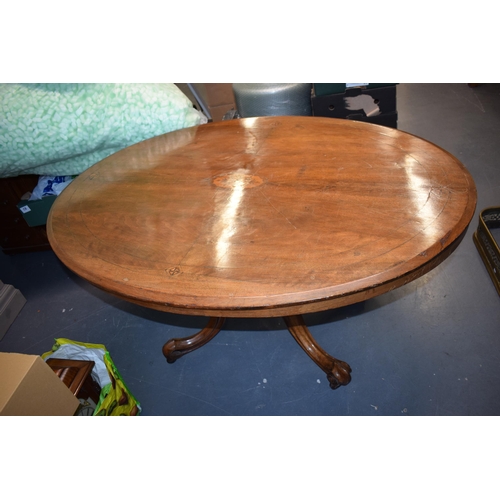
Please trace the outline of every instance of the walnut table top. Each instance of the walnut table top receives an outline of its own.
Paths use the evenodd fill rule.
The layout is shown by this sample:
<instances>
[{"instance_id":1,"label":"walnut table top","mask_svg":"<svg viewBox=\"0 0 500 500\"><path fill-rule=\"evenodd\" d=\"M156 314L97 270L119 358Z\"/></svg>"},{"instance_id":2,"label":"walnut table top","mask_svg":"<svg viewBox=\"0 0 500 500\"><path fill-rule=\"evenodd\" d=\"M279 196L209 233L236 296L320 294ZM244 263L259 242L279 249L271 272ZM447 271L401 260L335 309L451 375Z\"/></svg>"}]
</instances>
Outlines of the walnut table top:
<instances>
[{"instance_id":1,"label":"walnut table top","mask_svg":"<svg viewBox=\"0 0 500 500\"><path fill-rule=\"evenodd\" d=\"M470 174L455 157L432 143L398 130L355 121L313 117L261 117L218 122L180 130L133 145L97 163L74 180L57 199L49 215L47 230L52 248L64 264L91 283L123 299L168 312L216 317L297 317L304 313L329 309L361 301L396 288L428 272L452 253L465 233L476 206L476 189Z\"/></svg>"}]
</instances>

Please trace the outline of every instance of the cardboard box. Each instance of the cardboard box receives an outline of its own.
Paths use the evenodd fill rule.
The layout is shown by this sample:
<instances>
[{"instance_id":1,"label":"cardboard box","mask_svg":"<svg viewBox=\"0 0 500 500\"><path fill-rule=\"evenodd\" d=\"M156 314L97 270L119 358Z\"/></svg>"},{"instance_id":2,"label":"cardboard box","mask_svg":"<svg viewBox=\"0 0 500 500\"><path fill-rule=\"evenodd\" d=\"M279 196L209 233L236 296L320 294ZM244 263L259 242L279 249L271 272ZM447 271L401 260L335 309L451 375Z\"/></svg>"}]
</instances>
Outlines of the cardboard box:
<instances>
[{"instance_id":1,"label":"cardboard box","mask_svg":"<svg viewBox=\"0 0 500 500\"><path fill-rule=\"evenodd\" d=\"M183 93L192 101L196 108L203 112L205 107L210 117L211 121L221 121L226 113L232 109L235 109L235 101L232 87L232 83L198 83L190 84L194 87L195 96L187 84L180 84L176 84ZM197 100L202 99L202 104Z\"/></svg>"},{"instance_id":2,"label":"cardboard box","mask_svg":"<svg viewBox=\"0 0 500 500\"><path fill-rule=\"evenodd\" d=\"M40 356L14 353L0 353L0 416L70 416L74 415L79 405L79 401Z\"/></svg>"},{"instance_id":3,"label":"cardboard box","mask_svg":"<svg viewBox=\"0 0 500 500\"><path fill-rule=\"evenodd\" d=\"M53 195L49 196L44 196L41 200L25 201L20 201L17 205L28 225L31 227L41 226L46 224L49 212L57 196Z\"/></svg>"},{"instance_id":4,"label":"cardboard box","mask_svg":"<svg viewBox=\"0 0 500 500\"><path fill-rule=\"evenodd\" d=\"M227 105L223 105L210 108L210 112L212 117L212 121L216 122L218 121L222 121L224 116L230 111L235 109L235 105L233 104L225 104Z\"/></svg>"},{"instance_id":5,"label":"cardboard box","mask_svg":"<svg viewBox=\"0 0 500 500\"><path fill-rule=\"evenodd\" d=\"M234 106L234 96L232 87L232 83L206 83L201 85L203 85L206 93L207 99L207 103L210 107L214 107L229 104Z\"/></svg>"}]
</instances>

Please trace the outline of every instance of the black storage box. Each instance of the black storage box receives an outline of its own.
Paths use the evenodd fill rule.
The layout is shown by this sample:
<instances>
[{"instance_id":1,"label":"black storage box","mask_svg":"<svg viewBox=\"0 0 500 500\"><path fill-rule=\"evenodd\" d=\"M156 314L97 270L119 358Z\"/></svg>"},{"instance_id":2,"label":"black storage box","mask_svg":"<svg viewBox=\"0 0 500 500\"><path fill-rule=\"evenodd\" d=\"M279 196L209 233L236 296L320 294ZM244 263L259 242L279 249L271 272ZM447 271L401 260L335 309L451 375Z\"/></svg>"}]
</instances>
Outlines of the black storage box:
<instances>
[{"instance_id":1,"label":"black storage box","mask_svg":"<svg viewBox=\"0 0 500 500\"><path fill-rule=\"evenodd\" d=\"M382 87L394 86L397 83L375 83L359 84L337 83L313 83L314 95L319 96L328 95L342 93L346 91L346 89L359 87L363 87L367 89L372 89Z\"/></svg>"},{"instance_id":2,"label":"black storage box","mask_svg":"<svg viewBox=\"0 0 500 500\"><path fill-rule=\"evenodd\" d=\"M351 88L341 93L321 96L313 94L312 99L313 116L319 116L357 120L397 128L396 85L392 85L387 87L371 88Z\"/></svg>"}]
</instances>

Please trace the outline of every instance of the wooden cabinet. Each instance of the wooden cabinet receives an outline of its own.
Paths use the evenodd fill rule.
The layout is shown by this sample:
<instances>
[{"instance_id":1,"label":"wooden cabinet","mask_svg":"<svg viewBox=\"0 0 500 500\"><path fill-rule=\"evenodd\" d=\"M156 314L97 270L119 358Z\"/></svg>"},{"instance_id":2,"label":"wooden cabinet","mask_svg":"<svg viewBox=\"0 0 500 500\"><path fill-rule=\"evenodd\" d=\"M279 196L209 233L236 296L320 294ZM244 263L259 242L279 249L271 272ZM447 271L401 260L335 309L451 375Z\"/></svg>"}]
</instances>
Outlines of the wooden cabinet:
<instances>
[{"instance_id":1,"label":"wooden cabinet","mask_svg":"<svg viewBox=\"0 0 500 500\"><path fill-rule=\"evenodd\" d=\"M47 238L46 230L46 226L29 227L18 208L17 205L25 193L33 190L38 181L38 175L25 175L16 177L0 179L0 246L3 253L8 254L31 251L47 250L51 248Z\"/></svg>"}]
</instances>

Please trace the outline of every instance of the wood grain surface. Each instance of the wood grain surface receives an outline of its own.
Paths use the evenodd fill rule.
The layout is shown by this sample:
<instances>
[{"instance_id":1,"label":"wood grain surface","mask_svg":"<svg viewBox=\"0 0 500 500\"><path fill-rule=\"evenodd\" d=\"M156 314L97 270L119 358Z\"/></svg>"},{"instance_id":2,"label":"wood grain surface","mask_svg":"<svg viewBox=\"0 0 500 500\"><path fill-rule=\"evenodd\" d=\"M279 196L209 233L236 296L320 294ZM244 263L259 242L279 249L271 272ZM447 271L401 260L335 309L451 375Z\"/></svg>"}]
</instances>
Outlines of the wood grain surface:
<instances>
[{"instance_id":1,"label":"wood grain surface","mask_svg":"<svg viewBox=\"0 0 500 500\"><path fill-rule=\"evenodd\" d=\"M288 316L324 310L364 300L403 285L429 271L451 254L463 237L476 207L476 189L472 178L460 161L442 149L422 139L394 129L354 121L312 117L261 117L218 122L180 130L133 145L103 160L80 175L56 200L48 218L47 231L52 248L65 265L93 284L117 296L148 307L174 313L226 317L253 317Z\"/></svg>"}]
</instances>

